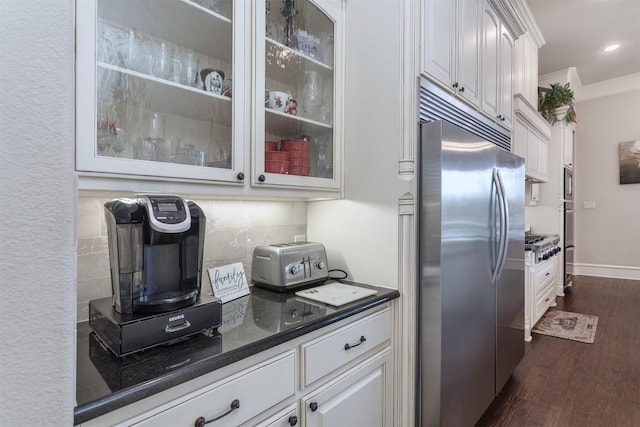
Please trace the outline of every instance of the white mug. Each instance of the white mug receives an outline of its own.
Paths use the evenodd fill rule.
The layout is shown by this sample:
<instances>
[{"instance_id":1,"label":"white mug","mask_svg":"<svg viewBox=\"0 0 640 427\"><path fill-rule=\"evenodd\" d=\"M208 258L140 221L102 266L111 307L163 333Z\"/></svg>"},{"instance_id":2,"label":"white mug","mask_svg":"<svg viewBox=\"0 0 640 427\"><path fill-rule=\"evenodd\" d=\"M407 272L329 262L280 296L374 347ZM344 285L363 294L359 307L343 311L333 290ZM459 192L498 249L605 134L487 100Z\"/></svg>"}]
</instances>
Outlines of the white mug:
<instances>
[{"instance_id":1,"label":"white mug","mask_svg":"<svg viewBox=\"0 0 640 427\"><path fill-rule=\"evenodd\" d=\"M285 92L281 91L269 91L269 100L268 104L269 108L273 109L277 111L284 111L287 107L288 104L291 99L291 95Z\"/></svg>"},{"instance_id":2,"label":"white mug","mask_svg":"<svg viewBox=\"0 0 640 427\"><path fill-rule=\"evenodd\" d=\"M203 88L205 91L212 92L219 95L222 94L222 85L224 78L224 72L220 70L212 69L203 69L200 73L203 84Z\"/></svg>"}]
</instances>

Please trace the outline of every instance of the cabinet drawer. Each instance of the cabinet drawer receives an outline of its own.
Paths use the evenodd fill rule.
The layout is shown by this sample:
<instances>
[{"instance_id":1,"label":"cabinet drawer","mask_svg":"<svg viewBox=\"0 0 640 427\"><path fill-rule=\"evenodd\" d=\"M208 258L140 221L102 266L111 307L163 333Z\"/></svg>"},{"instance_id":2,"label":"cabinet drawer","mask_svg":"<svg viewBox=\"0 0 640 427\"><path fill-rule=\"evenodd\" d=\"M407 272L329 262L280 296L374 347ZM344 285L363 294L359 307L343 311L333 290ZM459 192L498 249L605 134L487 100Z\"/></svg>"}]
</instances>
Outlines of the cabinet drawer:
<instances>
[{"instance_id":1,"label":"cabinet drawer","mask_svg":"<svg viewBox=\"0 0 640 427\"><path fill-rule=\"evenodd\" d=\"M533 282L535 289L536 300L543 294L545 293L550 282L553 282L555 275L555 263L552 259L542 264L533 274Z\"/></svg>"},{"instance_id":2,"label":"cabinet drawer","mask_svg":"<svg viewBox=\"0 0 640 427\"><path fill-rule=\"evenodd\" d=\"M236 398L239 402L239 407L217 421L210 423L211 426L221 426L238 425L254 417L290 396L295 395L295 353L287 353L250 369L243 371L227 380L215 384L202 393L164 411L143 420L133 425L138 426L193 426L199 417L204 417L206 421L221 415L230 410L232 403Z\"/></svg>"},{"instance_id":3,"label":"cabinet drawer","mask_svg":"<svg viewBox=\"0 0 640 427\"><path fill-rule=\"evenodd\" d=\"M555 292L554 287L551 282L545 289L541 296L536 298L536 303L535 320L534 325L539 320L546 311L555 301Z\"/></svg>"},{"instance_id":4,"label":"cabinet drawer","mask_svg":"<svg viewBox=\"0 0 640 427\"><path fill-rule=\"evenodd\" d=\"M388 309L363 319L353 324L344 327L331 334L310 342L302 346L302 361L304 385L306 386L353 360L382 343L390 339L390 313Z\"/></svg>"}]
</instances>

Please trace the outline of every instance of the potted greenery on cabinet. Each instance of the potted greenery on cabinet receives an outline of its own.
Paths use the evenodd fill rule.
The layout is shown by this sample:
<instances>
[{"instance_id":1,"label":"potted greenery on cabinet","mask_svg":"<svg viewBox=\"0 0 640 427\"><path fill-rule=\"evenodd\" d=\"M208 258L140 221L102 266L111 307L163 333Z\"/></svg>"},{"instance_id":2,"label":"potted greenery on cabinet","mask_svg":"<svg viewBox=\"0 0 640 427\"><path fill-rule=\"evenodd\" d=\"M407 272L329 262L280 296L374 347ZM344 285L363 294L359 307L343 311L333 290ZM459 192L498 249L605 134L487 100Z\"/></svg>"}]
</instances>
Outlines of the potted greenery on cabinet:
<instances>
[{"instance_id":1,"label":"potted greenery on cabinet","mask_svg":"<svg viewBox=\"0 0 640 427\"><path fill-rule=\"evenodd\" d=\"M562 85L558 83L553 83L550 88L539 88L539 92L538 109L542 116L552 125L563 120L569 123L577 121L574 105L574 93L570 88L568 83ZM568 107L565 113L564 117L559 117L558 112L555 110L561 107Z\"/></svg>"}]
</instances>

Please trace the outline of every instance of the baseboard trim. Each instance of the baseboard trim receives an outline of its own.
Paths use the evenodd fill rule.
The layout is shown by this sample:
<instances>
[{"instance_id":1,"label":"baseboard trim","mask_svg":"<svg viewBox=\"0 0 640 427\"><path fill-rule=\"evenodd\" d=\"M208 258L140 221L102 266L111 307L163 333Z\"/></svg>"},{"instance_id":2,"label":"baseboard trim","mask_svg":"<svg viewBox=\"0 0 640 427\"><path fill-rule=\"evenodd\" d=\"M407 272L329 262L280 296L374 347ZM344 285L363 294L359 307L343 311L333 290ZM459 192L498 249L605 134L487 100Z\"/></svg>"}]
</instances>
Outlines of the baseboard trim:
<instances>
[{"instance_id":1,"label":"baseboard trim","mask_svg":"<svg viewBox=\"0 0 640 427\"><path fill-rule=\"evenodd\" d=\"M601 277L616 278L636 280L640 280L640 267L632 266L626 266L606 265L594 264L574 263L574 274L577 275L592 276Z\"/></svg>"}]
</instances>

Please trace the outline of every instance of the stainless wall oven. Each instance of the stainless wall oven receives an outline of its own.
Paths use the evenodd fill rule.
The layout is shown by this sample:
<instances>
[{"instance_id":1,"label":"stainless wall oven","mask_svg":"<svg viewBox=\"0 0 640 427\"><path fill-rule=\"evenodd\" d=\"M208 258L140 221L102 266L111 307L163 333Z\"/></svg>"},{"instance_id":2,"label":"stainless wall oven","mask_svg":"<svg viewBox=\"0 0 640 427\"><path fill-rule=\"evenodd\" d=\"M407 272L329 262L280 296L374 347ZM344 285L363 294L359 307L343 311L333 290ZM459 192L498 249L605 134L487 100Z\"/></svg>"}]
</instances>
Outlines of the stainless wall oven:
<instances>
[{"instance_id":1,"label":"stainless wall oven","mask_svg":"<svg viewBox=\"0 0 640 427\"><path fill-rule=\"evenodd\" d=\"M574 194L573 175L571 170L565 167L564 172L564 266L563 270L564 274L564 289L572 285L574 260L574 251L575 247L574 242L574 199L573 201Z\"/></svg>"}]
</instances>

